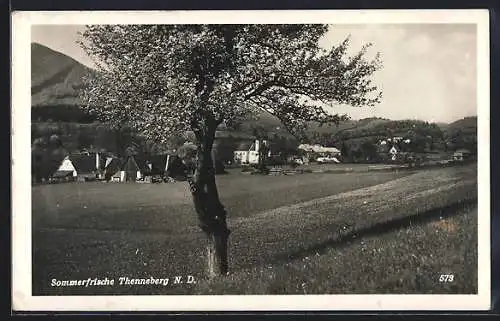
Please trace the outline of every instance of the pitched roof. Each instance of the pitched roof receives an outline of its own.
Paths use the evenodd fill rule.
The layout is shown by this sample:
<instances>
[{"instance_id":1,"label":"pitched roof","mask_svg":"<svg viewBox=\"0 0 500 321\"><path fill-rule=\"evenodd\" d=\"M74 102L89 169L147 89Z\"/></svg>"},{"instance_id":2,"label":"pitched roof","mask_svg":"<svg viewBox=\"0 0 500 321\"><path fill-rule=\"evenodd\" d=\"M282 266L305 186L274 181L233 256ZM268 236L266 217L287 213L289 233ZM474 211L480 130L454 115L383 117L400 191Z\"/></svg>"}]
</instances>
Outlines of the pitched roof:
<instances>
[{"instance_id":1,"label":"pitched roof","mask_svg":"<svg viewBox=\"0 0 500 321\"><path fill-rule=\"evenodd\" d=\"M107 168L110 164L115 158L111 157L106 157L105 165L104 168Z\"/></svg>"},{"instance_id":2,"label":"pitched roof","mask_svg":"<svg viewBox=\"0 0 500 321\"><path fill-rule=\"evenodd\" d=\"M113 175L117 173L121 170L123 166L123 162L120 159L116 158L111 158L109 161L109 162L105 168L106 175Z\"/></svg>"},{"instance_id":3,"label":"pitched roof","mask_svg":"<svg viewBox=\"0 0 500 321\"><path fill-rule=\"evenodd\" d=\"M312 151L318 153L340 153L340 150L334 147L326 147L316 144L317 145L301 144L298 146L298 150L299 149L307 151Z\"/></svg>"},{"instance_id":4,"label":"pitched roof","mask_svg":"<svg viewBox=\"0 0 500 321\"><path fill-rule=\"evenodd\" d=\"M148 166L148 158L143 155L137 154L139 155L134 155L132 156L136 163L138 168L141 172L149 172L150 170Z\"/></svg>"},{"instance_id":5,"label":"pitched roof","mask_svg":"<svg viewBox=\"0 0 500 321\"><path fill-rule=\"evenodd\" d=\"M138 165L134 156L129 156L126 161L123 167L122 166L122 170L127 171L139 171L140 169L140 167Z\"/></svg>"},{"instance_id":6,"label":"pitched roof","mask_svg":"<svg viewBox=\"0 0 500 321\"><path fill-rule=\"evenodd\" d=\"M171 165L176 156L174 155L163 154L159 154L157 155L153 155L149 158L149 162L151 165L150 173L155 174L161 174L165 172L167 164L167 159L169 159L169 166Z\"/></svg>"},{"instance_id":7,"label":"pitched roof","mask_svg":"<svg viewBox=\"0 0 500 321\"><path fill-rule=\"evenodd\" d=\"M94 173L97 171L96 164L96 157L94 153L94 155L80 154L75 154L68 156L71 161L78 174L85 174Z\"/></svg>"}]
</instances>

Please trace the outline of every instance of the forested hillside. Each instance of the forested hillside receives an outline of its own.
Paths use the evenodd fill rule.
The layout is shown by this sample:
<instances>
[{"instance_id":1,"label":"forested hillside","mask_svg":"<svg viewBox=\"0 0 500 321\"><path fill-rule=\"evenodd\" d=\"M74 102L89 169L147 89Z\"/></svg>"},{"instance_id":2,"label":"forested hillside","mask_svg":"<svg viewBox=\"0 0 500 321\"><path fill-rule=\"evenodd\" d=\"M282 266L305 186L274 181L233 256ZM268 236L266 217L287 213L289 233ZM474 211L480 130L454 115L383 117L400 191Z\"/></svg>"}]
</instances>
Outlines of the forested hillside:
<instances>
[{"instance_id":1,"label":"forested hillside","mask_svg":"<svg viewBox=\"0 0 500 321\"><path fill-rule=\"evenodd\" d=\"M46 121L89 122L94 119L80 110L81 102L78 96L78 90L82 83L85 74L92 71L75 60L61 53L55 51L40 44L32 43L31 48L31 93L32 121Z\"/></svg>"}]
</instances>

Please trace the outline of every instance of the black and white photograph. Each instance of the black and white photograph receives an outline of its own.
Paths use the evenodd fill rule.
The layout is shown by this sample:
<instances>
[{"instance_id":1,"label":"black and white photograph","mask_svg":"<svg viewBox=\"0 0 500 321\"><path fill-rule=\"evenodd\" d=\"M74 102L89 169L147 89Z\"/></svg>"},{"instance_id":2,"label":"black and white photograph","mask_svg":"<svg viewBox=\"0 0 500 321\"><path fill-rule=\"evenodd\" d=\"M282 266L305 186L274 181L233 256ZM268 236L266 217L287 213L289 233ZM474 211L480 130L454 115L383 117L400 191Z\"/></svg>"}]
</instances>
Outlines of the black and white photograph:
<instances>
[{"instance_id":1,"label":"black and white photograph","mask_svg":"<svg viewBox=\"0 0 500 321\"><path fill-rule=\"evenodd\" d=\"M165 310L422 309L489 309L490 300L489 69L488 12L484 10L212 12L23 12L13 15L13 287L14 307L39 310L129 310Z\"/></svg>"}]
</instances>

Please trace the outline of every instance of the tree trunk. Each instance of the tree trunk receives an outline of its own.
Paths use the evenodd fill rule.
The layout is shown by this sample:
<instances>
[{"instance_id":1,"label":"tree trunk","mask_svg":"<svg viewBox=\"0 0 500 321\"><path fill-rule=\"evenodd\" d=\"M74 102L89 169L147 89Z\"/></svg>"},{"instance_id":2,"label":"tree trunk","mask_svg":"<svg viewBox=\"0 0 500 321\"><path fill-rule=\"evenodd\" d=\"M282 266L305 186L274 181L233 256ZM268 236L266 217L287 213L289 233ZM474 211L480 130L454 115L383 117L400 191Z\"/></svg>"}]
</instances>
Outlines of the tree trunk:
<instances>
[{"instance_id":1,"label":"tree trunk","mask_svg":"<svg viewBox=\"0 0 500 321\"><path fill-rule=\"evenodd\" d=\"M208 262L207 269L207 275L212 278L218 275L224 275L228 274L228 233L207 233L207 258Z\"/></svg>"},{"instance_id":2,"label":"tree trunk","mask_svg":"<svg viewBox=\"0 0 500 321\"><path fill-rule=\"evenodd\" d=\"M209 277L214 277L218 275L226 275L228 272L228 239L230 232L227 227L226 218L226 211L220 201L215 180L215 170L211 152L213 139L212 141L208 139L197 147L197 154L196 167L192 176L188 178L195 208L197 214L200 227L207 237L206 253L207 257L207 273Z\"/></svg>"}]
</instances>

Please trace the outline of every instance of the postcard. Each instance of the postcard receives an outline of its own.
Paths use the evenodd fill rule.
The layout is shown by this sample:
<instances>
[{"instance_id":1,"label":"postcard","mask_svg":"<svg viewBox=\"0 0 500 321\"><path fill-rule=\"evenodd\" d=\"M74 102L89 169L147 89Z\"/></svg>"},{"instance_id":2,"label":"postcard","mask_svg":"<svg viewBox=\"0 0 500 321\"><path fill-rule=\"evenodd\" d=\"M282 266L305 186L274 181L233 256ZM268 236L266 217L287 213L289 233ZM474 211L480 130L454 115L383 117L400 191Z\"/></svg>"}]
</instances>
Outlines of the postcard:
<instances>
[{"instance_id":1,"label":"postcard","mask_svg":"<svg viewBox=\"0 0 500 321\"><path fill-rule=\"evenodd\" d=\"M12 272L13 309L19 311L275 311L489 310L490 302L489 16L487 10L274 10L265 11L94 11L12 12Z\"/></svg>"}]
</instances>

